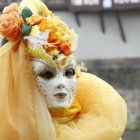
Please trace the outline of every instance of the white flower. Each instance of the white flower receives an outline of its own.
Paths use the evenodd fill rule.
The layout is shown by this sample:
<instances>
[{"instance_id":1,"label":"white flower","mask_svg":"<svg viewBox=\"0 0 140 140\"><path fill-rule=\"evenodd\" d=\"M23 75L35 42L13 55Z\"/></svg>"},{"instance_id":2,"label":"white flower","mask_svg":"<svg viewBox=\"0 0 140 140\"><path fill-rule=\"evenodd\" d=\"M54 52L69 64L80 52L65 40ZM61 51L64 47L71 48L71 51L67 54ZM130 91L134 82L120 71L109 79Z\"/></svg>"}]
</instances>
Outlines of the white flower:
<instances>
[{"instance_id":1,"label":"white flower","mask_svg":"<svg viewBox=\"0 0 140 140\"><path fill-rule=\"evenodd\" d=\"M41 46L45 45L52 46L50 43L48 43L47 39L48 41L50 31L48 30L44 32L40 32L39 34L32 34L34 35L24 37L24 39L29 41L29 43L33 44L34 49Z\"/></svg>"}]
</instances>

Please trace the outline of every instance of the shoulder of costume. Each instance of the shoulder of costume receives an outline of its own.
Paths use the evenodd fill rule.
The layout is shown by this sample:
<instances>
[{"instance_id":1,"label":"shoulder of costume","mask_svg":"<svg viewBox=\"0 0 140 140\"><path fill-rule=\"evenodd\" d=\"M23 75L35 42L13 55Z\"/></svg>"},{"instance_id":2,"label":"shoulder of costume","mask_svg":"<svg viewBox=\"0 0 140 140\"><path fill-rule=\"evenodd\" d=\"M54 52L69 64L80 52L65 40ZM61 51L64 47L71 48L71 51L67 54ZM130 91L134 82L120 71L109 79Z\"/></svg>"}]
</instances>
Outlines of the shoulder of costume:
<instances>
[{"instance_id":1,"label":"shoulder of costume","mask_svg":"<svg viewBox=\"0 0 140 140\"><path fill-rule=\"evenodd\" d=\"M103 92L103 94L105 94L114 93L114 94L118 92L108 83L102 79L93 74L84 72L81 72L81 75L78 79L79 86L80 85L84 87L92 90L94 89L94 91Z\"/></svg>"}]
</instances>

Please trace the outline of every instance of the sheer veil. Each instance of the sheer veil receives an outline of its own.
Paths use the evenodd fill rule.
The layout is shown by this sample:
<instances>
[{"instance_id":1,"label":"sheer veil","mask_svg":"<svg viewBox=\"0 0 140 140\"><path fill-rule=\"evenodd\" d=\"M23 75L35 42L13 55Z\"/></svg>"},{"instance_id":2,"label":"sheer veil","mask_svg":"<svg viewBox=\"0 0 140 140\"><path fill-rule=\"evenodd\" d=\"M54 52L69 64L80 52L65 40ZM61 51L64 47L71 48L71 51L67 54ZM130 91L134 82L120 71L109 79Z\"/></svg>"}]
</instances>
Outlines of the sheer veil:
<instances>
[{"instance_id":1,"label":"sheer veil","mask_svg":"<svg viewBox=\"0 0 140 140\"><path fill-rule=\"evenodd\" d=\"M2 140L7 140L11 139L18 140L31 140L54 140L55 138L55 131L51 118L50 114L47 108L42 96L37 89L34 82L32 74L32 70L29 59L28 54L26 51L26 47L22 41L16 41L12 42L10 41L0 48L0 133L1 131L0 138Z\"/></svg>"}]
</instances>

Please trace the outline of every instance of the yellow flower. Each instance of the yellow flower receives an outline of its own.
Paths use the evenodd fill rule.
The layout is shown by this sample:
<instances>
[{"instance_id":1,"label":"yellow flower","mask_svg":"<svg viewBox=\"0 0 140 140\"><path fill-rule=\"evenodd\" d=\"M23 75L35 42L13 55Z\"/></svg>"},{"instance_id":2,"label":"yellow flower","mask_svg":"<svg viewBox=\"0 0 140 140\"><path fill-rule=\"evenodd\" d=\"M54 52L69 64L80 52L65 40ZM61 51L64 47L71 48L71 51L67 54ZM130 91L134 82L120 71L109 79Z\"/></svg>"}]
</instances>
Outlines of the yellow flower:
<instances>
[{"instance_id":1,"label":"yellow flower","mask_svg":"<svg viewBox=\"0 0 140 140\"><path fill-rule=\"evenodd\" d=\"M72 46L73 36L70 29L69 28L65 23L61 21L59 17L52 15L54 16L49 16L45 19L42 19L40 23L38 25L41 32L43 32L47 30L50 30L49 39L48 37L48 42L55 46L60 47L61 44L65 44L69 46L70 47Z\"/></svg>"},{"instance_id":2,"label":"yellow flower","mask_svg":"<svg viewBox=\"0 0 140 140\"><path fill-rule=\"evenodd\" d=\"M60 51L59 52L58 48L54 47L48 47L47 52L48 53L50 57L57 56L59 55Z\"/></svg>"},{"instance_id":3,"label":"yellow flower","mask_svg":"<svg viewBox=\"0 0 140 140\"><path fill-rule=\"evenodd\" d=\"M27 23L31 25L33 25L41 20L43 18L39 15L32 15L31 17L27 18L26 19Z\"/></svg>"},{"instance_id":4,"label":"yellow flower","mask_svg":"<svg viewBox=\"0 0 140 140\"><path fill-rule=\"evenodd\" d=\"M35 34L39 34L40 32L39 28L36 24L34 27L33 25L31 29L30 36L31 36Z\"/></svg>"},{"instance_id":5,"label":"yellow flower","mask_svg":"<svg viewBox=\"0 0 140 140\"><path fill-rule=\"evenodd\" d=\"M42 1L38 0L22 0L19 6L19 10L20 14L21 12L26 6L27 8L28 6L29 10L30 8L33 13L41 15L46 17L53 14L52 13L49 9L48 11L48 9L44 3Z\"/></svg>"},{"instance_id":6,"label":"yellow flower","mask_svg":"<svg viewBox=\"0 0 140 140\"><path fill-rule=\"evenodd\" d=\"M78 45L78 36L72 28L71 30L71 44L72 42L71 46L71 50L74 51L75 51Z\"/></svg>"},{"instance_id":7,"label":"yellow flower","mask_svg":"<svg viewBox=\"0 0 140 140\"><path fill-rule=\"evenodd\" d=\"M39 25L40 32L41 30L43 32L49 29L51 29L51 25L50 22L46 21L48 20L42 19L40 24Z\"/></svg>"},{"instance_id":8,"label":"yellow flower","mask_svg":"<svg viewBox=\"0 0 140 140\"><path fill-rule=\"evenodd\" d=\"M59 32L55 31L54 32L55 28L54 30L50 32L48 40L48 42L55 46L61 47L60 46L60 45L62 41L59 35L60 34L56 34Z\"/></svg>"},{"instance_id":9,"label":"yellow flower","mask_svg":"<svg viewBox=\"0 0 140 140\"><path fill-rule=\"evenodd\" d=\"M38 14L46 17L54 15L52 13L46 6L42 1L39 1L35 4L37 5L38 13Z\"/></svg>"}]
</instances>

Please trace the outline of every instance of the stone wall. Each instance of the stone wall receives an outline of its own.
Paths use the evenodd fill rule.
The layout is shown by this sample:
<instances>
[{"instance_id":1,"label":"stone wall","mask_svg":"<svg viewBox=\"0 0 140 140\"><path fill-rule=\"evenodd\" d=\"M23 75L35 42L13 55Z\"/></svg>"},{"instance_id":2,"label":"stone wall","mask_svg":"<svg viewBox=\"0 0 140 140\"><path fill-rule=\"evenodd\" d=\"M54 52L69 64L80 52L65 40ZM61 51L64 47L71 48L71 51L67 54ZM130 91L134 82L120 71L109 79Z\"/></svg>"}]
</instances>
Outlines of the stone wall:
<instances>
[{"instance_id":1,"label":"stone wall","mask_svg":"<svg viewBox=\"0 0 140 140\"><path fill-rule=\"evenodd\" d=\"M130 130L140 130L140 59L118 59L114 60L105 60L89 61L85 61L85 63L88 69L88 72L92 73L103 79L113 86L124 99L126 101L128 109L128 118L127 129Z\"/></svg>"}]
</instances>

